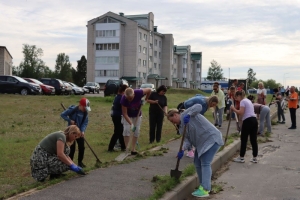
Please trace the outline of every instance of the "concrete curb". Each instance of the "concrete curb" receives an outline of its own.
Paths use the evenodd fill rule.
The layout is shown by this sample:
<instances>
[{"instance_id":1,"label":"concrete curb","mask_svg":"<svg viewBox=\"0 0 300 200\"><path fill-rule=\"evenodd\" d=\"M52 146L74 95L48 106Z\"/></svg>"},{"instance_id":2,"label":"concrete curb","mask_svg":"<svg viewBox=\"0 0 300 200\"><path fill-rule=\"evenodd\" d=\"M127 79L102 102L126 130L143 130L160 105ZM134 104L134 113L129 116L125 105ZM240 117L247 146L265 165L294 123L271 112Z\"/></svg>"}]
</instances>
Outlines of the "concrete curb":
<instances>
[{"instance_id":1,"label":"concrete curb","mask_svg":"<svg viewBox=\"0 0 300 200\"><path fill-rule=\"evenodd\" d=\"M165 194L164 195L160 200L180 200L184 199L192 193L199 185L198 177L196 173L192 176L188 177L173 189ZM221 168L223 164L224 164L238 151L239 151L241 143L240 140L235 140L235 141L226 147L220 152L217 153L214 158L211 166L212 168L212 173L214 174L217 170ZM271 113L271 120L273 120L277 115L277 111L275 111Z\"/></svg>"}]
</instances>

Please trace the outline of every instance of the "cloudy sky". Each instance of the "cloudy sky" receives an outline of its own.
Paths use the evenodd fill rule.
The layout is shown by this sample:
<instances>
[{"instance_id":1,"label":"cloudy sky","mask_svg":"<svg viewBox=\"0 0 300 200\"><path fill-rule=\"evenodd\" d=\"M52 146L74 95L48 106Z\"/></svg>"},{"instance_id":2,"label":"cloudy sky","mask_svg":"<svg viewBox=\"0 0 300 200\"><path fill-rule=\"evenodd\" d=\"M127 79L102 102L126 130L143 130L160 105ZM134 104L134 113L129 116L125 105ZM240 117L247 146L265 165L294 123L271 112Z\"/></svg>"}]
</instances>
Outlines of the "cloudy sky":
<instances>
[{"instance_id":1,"label":"cloudy sky","mask_svg":"<svg viewBox=\"0 0 300 200\"><path fill-rule=\"evenodd\" d=\"M233 0L228 1L218 0L141 0L112 0L108 1L100 0L89 0L85 1L73 0L53 0L49 1L35 0L0 0L0 46L6 46L13 57L14 65L18 65L23 58L22 49L22 44L35 45L43 49L44 53L43 59L50 68L54 69L57 54L62 53L69 55L73 67L76 68L77 62L82 55L86 55L87 31L86 27L87 21L110 11L116 13L122 12L126 15L154 13L156 25L160 33L173 33L175 45L191 45L193 51L201 51L203 55L203 76L206 76L210 63L214 59L222 66L225 78L229 76L230 70L230 78L246 78L248 69L251 68L257 73L256 78L265 80L273 79L286 85L293 85L300 86L300 0L249 0L245 1Z\"/></svg>"}]
</instances>

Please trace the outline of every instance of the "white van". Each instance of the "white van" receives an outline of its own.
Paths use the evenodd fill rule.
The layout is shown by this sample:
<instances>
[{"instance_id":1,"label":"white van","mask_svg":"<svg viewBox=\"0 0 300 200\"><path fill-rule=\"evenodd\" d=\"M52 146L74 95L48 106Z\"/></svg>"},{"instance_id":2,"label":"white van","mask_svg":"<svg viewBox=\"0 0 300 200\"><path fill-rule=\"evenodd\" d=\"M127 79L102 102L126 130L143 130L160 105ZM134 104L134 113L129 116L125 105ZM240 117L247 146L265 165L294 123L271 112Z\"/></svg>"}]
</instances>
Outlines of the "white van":
<instances>
[{"instance_id":1,"label":"white van","mask_svg":"<svg viewBox=\"0 0 300 200\"><path fill-rule=\"evenodd\" d=\"M146 84L142 84L140 87L140 89L146 88L150 88L152 92L153 91L157 91L156 90L154 86L154 84L148 83L144 83Z\"/></svg>"}]
</instances>

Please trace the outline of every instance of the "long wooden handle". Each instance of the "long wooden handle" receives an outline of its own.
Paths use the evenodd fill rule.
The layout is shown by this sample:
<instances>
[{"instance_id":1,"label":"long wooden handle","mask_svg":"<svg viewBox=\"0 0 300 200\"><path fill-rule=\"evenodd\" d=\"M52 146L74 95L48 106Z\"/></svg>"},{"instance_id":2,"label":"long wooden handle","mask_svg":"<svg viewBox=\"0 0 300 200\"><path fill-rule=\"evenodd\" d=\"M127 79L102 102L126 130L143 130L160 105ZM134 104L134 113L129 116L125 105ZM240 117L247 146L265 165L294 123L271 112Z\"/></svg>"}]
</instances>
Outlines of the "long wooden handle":
<instances>
[{"instance_id":1,"label":"long wooden handle","mask_svg":"<svg viewBox=\"0 0 300 200\"><path fill-rule=\"evenodd\" d=\"M225 138L224 145L225 146L227 141L229 130L230 125L231 121L231 118L232 112L230 108L229 117L230 115L229 120L227 130Z\"/></svg>"},{"instance_id":2,"label":"long wooden handle","mask_svg":"<svg viewBox=\"0 0 300 200\"><path fill-rule=\"evenodd\" d=\"M182 149L183 143L185 138L186 130L187 125L184 126L184 131L182 136L181 145L180 143L179 153ZM180 161L180 160L181 159L177 158L176 170L178 170L179 165Z\"/></svg>"},{"instance_id":3,"label":"long wooden handle","mask_svg":"<svg viewBox=\"0 0 300 200\"><path fill-rule=\"evenodd\" d=\"M162 111L163 111L166 116L168 114L166 113L165 112L159 104L157 104ZM178 131L179 131L177 126L176 125L172 123L176 129Z\"/></svg>"}]
</instances>

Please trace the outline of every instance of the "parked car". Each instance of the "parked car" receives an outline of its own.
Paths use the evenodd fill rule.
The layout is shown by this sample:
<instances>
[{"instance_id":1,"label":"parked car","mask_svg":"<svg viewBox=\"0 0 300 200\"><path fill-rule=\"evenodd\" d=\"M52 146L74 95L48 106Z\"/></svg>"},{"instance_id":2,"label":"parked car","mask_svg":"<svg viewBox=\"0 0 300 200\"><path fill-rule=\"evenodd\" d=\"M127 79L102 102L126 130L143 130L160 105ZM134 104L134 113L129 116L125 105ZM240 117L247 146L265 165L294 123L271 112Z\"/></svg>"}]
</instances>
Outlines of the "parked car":
<instances>
[{"instance_id":1,"label":"parked car","mask_svg":"<svg viewBox=\"0 0 300 200\"><path fill-rule=\"evenodd\" d=\"M98 83L94 82L87 82L84 87L85 88L89 90L89 94L90 92L94 93L97 92L99 95L100 91L100 85Z\"/></svg>"},{"instance_id":2,"label":"parked car","mask_svg":"<svg viewBox=\"0 0 300 200\"><path fill-rule=\"evenodd\" d=\"M60 79L52 78L41 78L40 81L45 84L48 85L53 86L55 89L55 94L57 95L64 94L65 90L65 87L63 83Z\"/></svg>"},{"instance_id":3,"label":"parked car","mask_svg":"<svg viewBox=\"0 0 300 200\"><path fill-rule=\"evenodd\" d=\"M47 85L44 84L36 79L30 78L22 78L25 80L30 83L34 83L39 85L41 88L42 89L41 94L46 94L48 95L55 94L55 88L53 86Z\"/></svg>"},{"instance_id":4,"label":"parked car","mask_svg":"<svg viewBox=\"0 0 300 200\"><path fill-rule=\"evenodd\" d=\"M150 88L152 92L153 91L157 91L156 90L154 86L154 84L148 83L144 83L146 84L142 84L140 87L140 89L145 88Z\"/></svg>"},{"instance_id":5,"label":"parked car","mask_svg":"<svg viewBox=\"0 0 300 200\"><path fill-rule=\"evenodd\" d=\"M39 85L35 84L29 83L25 80L24 79L17 76L1 75L0 78L0 93L13 93L11 94L20 93L21 95L36 94L40 94L41 90L41 88Z\"/></svg>"},{"instance_id":6,"label":"parked car","mask_svg":"<svg viewBox=\"0 0 300 200\"><path fill-rule=\"evenodd\" d=\"M248 93L251 94L257 94L257 89L255 88L251 88L253 89L248 89Z\"/></svg>"},{"instance_id":7,"label":"parked car","mask_svg":"<svg viewBox=\"0 0 300 200\"><path fill-rule=\"evenodd\" d=\"M123 83L123 85L127 85L128 87L128 81L123 79L119 79L115 80L111 79L107 81L104 87L104 96L116 95L118 93L118 89Z\"/></svg>"},{"instance_id":8,"label":"parked car","mask_svg":"<svg viewBox=\"0 0 300 200\"><path fill-rule=\"evenodd\" d=\"M73 94L77 95L76 94L80 95L84 95L85 93L85 92L82 87L80 87L73 83L69 82L68 83L72 86Z\"/></svg>"},{"instance_id":9,"label":"parked car","mask_svg":"<svg viewBox=\"0 0 300 200\"><path fill-rule=\"evenodd\" d=\"M73 94L73 90L71 85L67 82L66 81L62 81L65 86L65 92L64 93L65 95L69 95Z\"/></svg>"}]
</instances>

